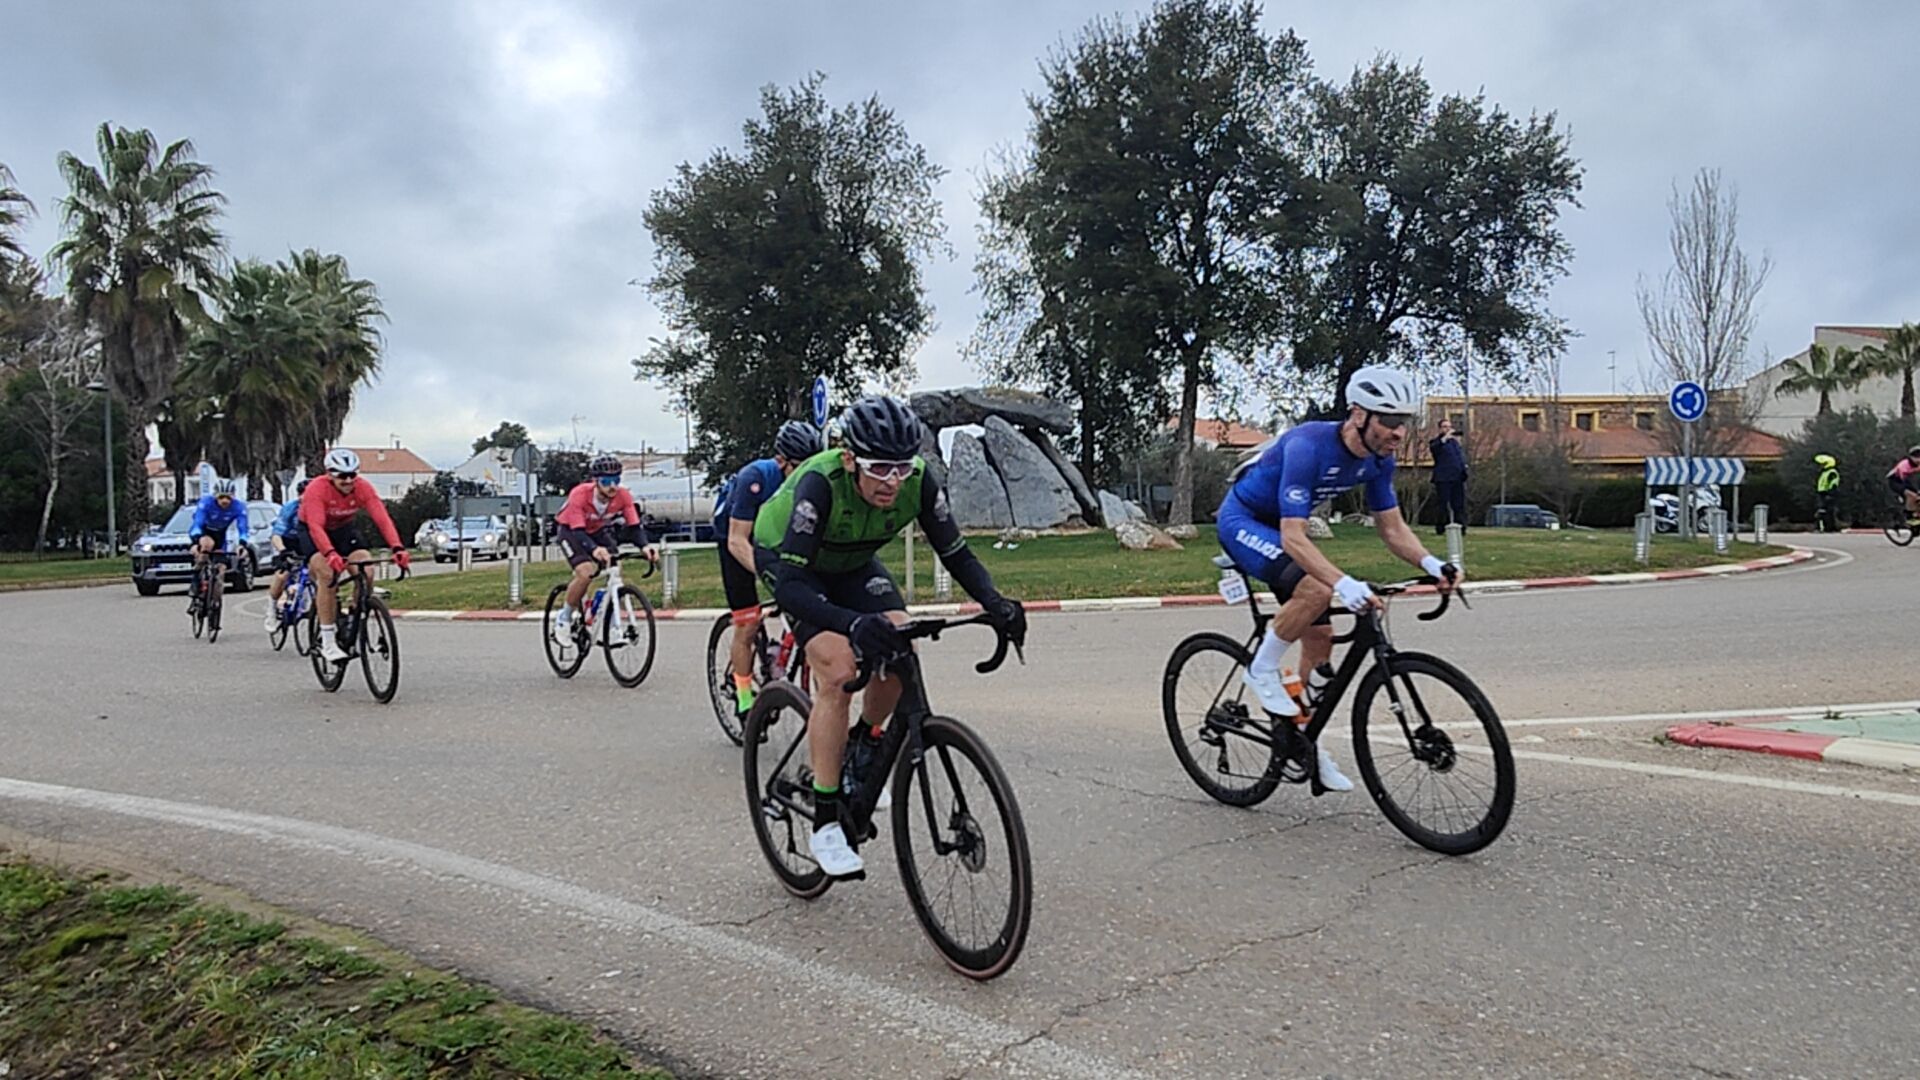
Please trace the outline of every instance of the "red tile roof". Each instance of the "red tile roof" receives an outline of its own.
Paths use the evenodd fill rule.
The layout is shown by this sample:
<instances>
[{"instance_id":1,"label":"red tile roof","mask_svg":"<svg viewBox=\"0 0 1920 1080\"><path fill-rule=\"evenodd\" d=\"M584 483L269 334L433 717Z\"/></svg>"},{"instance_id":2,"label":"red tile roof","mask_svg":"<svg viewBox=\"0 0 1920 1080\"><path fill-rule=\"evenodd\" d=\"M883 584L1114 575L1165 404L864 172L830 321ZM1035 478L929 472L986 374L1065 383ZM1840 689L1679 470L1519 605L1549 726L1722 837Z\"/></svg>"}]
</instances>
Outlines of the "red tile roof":
<instances>
[{"instance_id":1,"label":"red tile roof","mask_svg":"<svg viewBox=\"0 0 1920 1080\"><path fill-rule=\"evenodd\" d=\"M366 448L352 447L361 460L361 472L379 474L403 474L418 473L433 474L439 470L411 451L403 448L381 447Z\"/></svg>"},{"instance_id":2,"label":"red tile roof","mask_svg":"<svg viewBox=\"0 0 1920 1080\"><path fill-rule=\"evenodd\" d=\"M1233 421L1211 418L1196 418L1195 440L1212 443L1219 447L1244 449L1258 446L1272 438L1274 434ZM1177 428L1178 421L1177 417L1168 422L1169 429Z\"/></svg>"},{"instance_id":3,"label":"red tile roof","mask_svg":"<svg viewBox=\"0 0 1920 1080\"><path fill-rule=\"evenodd\" d=\"M1857 326L1839 326L1829 325L1816 327L1816 332L1820 330L1827 330L1841 332L1859 336L1874 338L1887 341L1891 327Z\"/></svg>"}]
</instances>

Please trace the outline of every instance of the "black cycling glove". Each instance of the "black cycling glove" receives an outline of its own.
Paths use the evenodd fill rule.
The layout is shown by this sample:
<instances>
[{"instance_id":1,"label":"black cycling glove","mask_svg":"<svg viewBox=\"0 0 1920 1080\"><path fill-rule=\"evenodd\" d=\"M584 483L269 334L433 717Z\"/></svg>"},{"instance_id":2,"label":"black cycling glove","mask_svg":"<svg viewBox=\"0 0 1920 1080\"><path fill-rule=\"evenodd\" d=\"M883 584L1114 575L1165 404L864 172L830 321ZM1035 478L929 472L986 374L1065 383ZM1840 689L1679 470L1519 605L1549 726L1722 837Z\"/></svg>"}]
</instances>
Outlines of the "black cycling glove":
<instances>
[{"instance_id":1,"label":"black cycling glove","mask_svg":"<svg viewBox=\"0 0 1920 1080\"><path fill-rule=\"evenodd\" d=\"M1014 644L1023 647L1027 629L1027 621L1024 607L1020 602L1003 597L998 597L992 602L982 606L993 626Z\"/></svg>"},{"instance_id":2,"label":"black cycling glove","mask_svg":"<svg viewBox=\"0 0 1920 1080\"><path fill-rule=\"evenodd\" d=\"M909 643L892 621L884 614L866 614L856 618L849 628L848 638L859 658L883 663L909 652Z\"/></svg>"}]
</instances>

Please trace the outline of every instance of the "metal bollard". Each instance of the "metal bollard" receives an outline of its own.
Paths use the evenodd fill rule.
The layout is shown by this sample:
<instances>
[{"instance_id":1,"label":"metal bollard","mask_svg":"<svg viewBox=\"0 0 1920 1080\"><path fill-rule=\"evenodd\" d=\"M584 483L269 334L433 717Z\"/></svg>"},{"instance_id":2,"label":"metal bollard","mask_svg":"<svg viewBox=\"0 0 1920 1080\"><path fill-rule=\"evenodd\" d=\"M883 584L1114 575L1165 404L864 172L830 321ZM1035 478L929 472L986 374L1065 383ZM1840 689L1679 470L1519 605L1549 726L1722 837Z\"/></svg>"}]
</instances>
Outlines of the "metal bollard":
<instances>
[{"instance_id":1,"label":"metal bollard","mask_svg":"<svg viewBox=\"0 0 1920 1080\"><path fill-rule=\"evenodd\" d=\"M910 523L904 534L905 562L905 599L910 603L915 600L915 527Z\"/></svg>"},{"instance_id":2,"label":"metal bollard","mask_svg":"<svg viewBox=\"0 0 1920 1080\"><path fill-rule=\"evenodd\" d=\"M935 599L942 601L949 600L952 595L952 577L944 565L936 559L934 566L934 591Z\"/></svg>"},{"instance_id":3,"label":"metal bollard","mask_svg":"<svg viewBox=\"0 0 1920 1080\"><path fill-rule=\"evenodd\" d=\"M523 602L523 558L517 554L509 555L508 565L509 575L508 579L509 591L508 602L511 607L519 607Z\"/></svg>"},{"instance_id":4,"label":"metal bollard","mask_svg":"<svg viewBox=\"0 0 1920 1080\"><path fill-rule=\"evenodd\" d=\"M669 547L661 555L662 591L662 607L670 608L674 606L678 593L678 570L679 552Z\"/></svg>"},{"instance_id":5,"label":"metal bollard","mask_svg":"<svg viewBox=\"0 0 1920 1080\"><path fill-rule=\"evenodd\" d=\"M1710 535L1715 554L1728 554L1730 544L1727 510L1720 508L1716 508L1710 511L1709 520Z\"/></svg>"},{"instance_id":6,"label":"metal bollard","mask_svg":"<svg viewBox=\"0 0 1920 1080\"><path fill-rule=\"evenodd\" d=\"M1453 565L1464 570L1464 526L1457 522L1450 522L1446 527L1445 532L1448 561Z\"/></svg>"},{"instance_id":7,"label":"metal bollard","mask_svg":"<svg viewBox=\"0 0 1920 1080\"><path fill-rule=\"evenodd\" d=\"M473 559L473 552L471 546L461 545L458 552L457 565L458 570L464 572L472 569Z\"/></svg>"},{"instance_id":8,"label":"metal bollard","mask_svg":"<svg viewBox=\"0 0 1920 1080\"><path fill-rule=\"evenodd\" d=\"M1644 511L1635 516L1634 560L1643 565L1649 562L1652 529L1650 515Z\"/></svg>"},{"instance_id":9,"label":"metal bollard","mask_svg":"<svg viewBox=\"0 0 1920 1080\"><path fill-rule=\"evenodd\" d=\"M1758 504L1753 509L1753 528L1756 544L1768 544L1770 510L1768 504Z\"/></svg>"}]
</instances>

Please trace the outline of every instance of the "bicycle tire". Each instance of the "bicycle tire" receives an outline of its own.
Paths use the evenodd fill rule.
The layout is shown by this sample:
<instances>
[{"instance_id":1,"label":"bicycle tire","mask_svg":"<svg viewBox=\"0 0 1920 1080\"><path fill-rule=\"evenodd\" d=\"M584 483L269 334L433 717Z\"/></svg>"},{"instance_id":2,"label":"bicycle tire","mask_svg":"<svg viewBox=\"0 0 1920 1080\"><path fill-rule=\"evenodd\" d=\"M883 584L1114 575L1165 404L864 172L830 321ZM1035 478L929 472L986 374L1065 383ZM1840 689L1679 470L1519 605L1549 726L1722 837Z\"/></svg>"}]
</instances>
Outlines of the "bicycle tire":
<instances>
[{"instance_id":1,"label":"bicycle tire","mask_svg":"<svg viewBox=\"0 0 1920 1080\"><path fill-rule=\"evenodd\" d=\"M209 577L208 602L206 608L206 618L209 645L216 642L221 629L223 606L224 580L224 569L218 569Z\"/></svg>"},{"instance_id":2,"label":"bicycle tire","mask_svg":"<svg viewBox=\"0 0 1920 1080\"><path fill-rule=\"evenodd\" d=\"M203 569L196 569L194 577L190 580L189 587L190 602L188 611L192 635L196 640L203 636L206 621L205 608L205 575Z\"/></svg>"},{"instance_id":3,"label":"bicycle tire","mask_svg":"<svg viewBox=\"0 0 1920 1080\"><path fill-rule=\"evenodd\" d=\"M1913 527L1902 519L1901 521L1883 527L1883 532L1889 541L1897 546L1906 547L1912 543L1915 535Z\"/></svg>"},{"instance_id":4,"label":"bicycle tire","mask_svg":"<svg viewBox=\"0 0 1920 1080\"><path fill-rule=\"evenodd\" d=\"M893 774L892 831L900 875L916 920L950 968L972 979L985 981L1006 973L1020 956L1031 926L1033 885L1030 848L1023 818L1010 781L984 741L964 723L949 717L930 716L922 724L923 760L917 769L902 754ZM958 928L941 919L935 909L936 896L954 897L957 881L972 881L985 875L995 839L1004 844L1007 884L1006 911L985 941L977 945L957 939ZM960 842L956 850L943 856L929 849L947 869L945 887L929 887L913 844L915 815L922 818L923 833L938 838L941 826ZM1001 825L997 839L976 817L980 801L962 796L955 758L966 758L993 804ZM954 791L945 804L915 787L922 775L933 788L942 775ZM927 812L931 804L933 816L945 813L946 821L931 820ZM977 913L980 906L969 903L967 911Z\"/></svg>"},{"instance_id":5,"label":"bicycle tire","mask_svg":"<svg viewBox=\"0 0 1920 1080\"><path fill-rule=\"evenodd\" d=\"M810 853L811 821L775 798L775 780L786 786L810 788L812 775L805 732L812 704L789 683L775 682L763 689L745 722L742 759L748 808L760 848L783 887L800 899L815 899L829 889L834 881L814 863ZM784 734L782 721L798 719L798 730L791 735Z\"/></svg>"},{"instance_id":6,"label":"bicycle tire","mask_svg":"<svg viewBox=\"0 0 1920 1080\"><path fill-rule=\"evenodd\" d=\"M278 652L283 650L291 632L291 628L285 612L275 606L275 602L270 596L268 599L269 609L275 613L274 626L269 633L269 641L274 651Z\"/></svg>"},{"instance_id":7,"label":"bicycle tire","mask_svg":"<svg viewBox=\"0 0 1920 1080\"><path fill-rule=\"evenodd\" d=\"M393 700L400 682L400 649L394 621L385 603L376 597L368 596L363 616L356 620L359 639L358 650L364 677L370 691L378 703L387 704ZM390 670L384 685L376 680L374 669L376 655L387 664Z\"/></svg>"},{"instance_id":8,"label":"bicycle tire","mask_svg":"<svg viewBox=\"0 0 1920 1080\"><path fill-rule=\"evenodd\" d=\"M1413 732L1422 745L1406 747L1404 761L1427 771L1425 775L1415 772L1423 789L1428 776L1452 776L1461 761L1485 756L1491 758L1491 794L1482 817L1455 831L1442 831L1419 820L1389 792L1375 752L1375 739L1399 741L1400 732L1383 739L1367 725L1373 700L1385 687L1389 672L1378 663L1366 673L1355 692L1353 718L1354 754L1364 785L1389 822L1415 843L1438 853L1457 856L1476 852L1496 840L1510 819L1517 785L1514 762L1508 740L1492 704L1464 672L1438 657L1416 652L1398 652L1391 657L1392 676L1405 680L1399 691L1406 696L1413 675L1423 675L1446 687L1465 704L1479 723L1485 746L1462 753L1459 744L1473 738L1470 731L1450 732L1433 724L1427 696L1414 689L1414 711L1420 714L1421 726ZM1387 774L1397 774L1408 766L1404 763L1388 767ZM1464 805L1454 798L1452 806Z\"/></svg>"},{"instance_id":9,"label":"bicycle tire","mask_svg":"<svg viewBox=\"0 0 1920 1080\"><path fill-rule=\"evenodd\" d=\"M308 656L315 647L313 613L316 601L310 585L296 596L289 634L293 641L297 655Z\"/></svg>"},{"instance_id":10,"label":"bicycle tire","mask_svg":"<svg viewBox=\"0 0 1920 1080\"><path fill-rule=\"evenodd\" d=\"M317 605L316 609L309 614L307 637L309 644L308 656L317 679L322 689L329 693L337 692L343 682L346 664L342 663L336 664L326 660L319 645Z\"/></svg>"},{"instance_id":11,"label":"bicycle tire","mask_svg":"<svg viewBox=\"0 0 1920 1080\"><path fill-rule=\"evenodd\" d=\"M554 623L560 606L564 604L568 585L564 582L553 587L547 598L542 624L544 650L550 666L556 675L563 679L571 678L581 667L589 650L576 647L570 630L565 640L556 640L554 633ZM571 659L566 658L568 653L572 654Z\"/></svg>"},{"instance_id":12,"label":"bicycle tire","mask_svg":"<svg viewBox=\"0 0 1920 1080\"><path fill-rule=\"evenodd\" d=\"M1163 719L1177 759L1195 784L1216 801L1236 807L1253 807L1272 795L1281 782L1271 746L1214 730L1208 740L1208 718L1231 725L1256 721L1257 713L1243 702L1237 674L1252 660L1243 643L1218 633L1202 632L1180 641L1169 658L1162 687ZM1183 684L1182 675L1190 664L1206 654L1222 655L1233 665L1225 670L1195 671ZM1244 784L1223 783L1221 777L1247 780ZM1234 695L1232 702L1219 701L1220 695L1230 692ZM1199 715L1189 715L1199 702ZM1184 696L1182 686L1192 687Z\"/></svg>"},{"instance_id":13,"label":"bicycle tire","mask_svg":"<svg viewBox=\"0 0 1920 1080\"><path fill-rule=\"evenodd\" d=\"M733 684L731 656L733 626L731 611L716 617L708 638L707 657L708 688L716 719L721 729L735 746L744 745L743 721L737 711L737 699ZM756 627L755 657L765 656L764 628ZM756 689L764 682L756 665L755 679Z\"/></svg>"},{"instance_id":14,"label":"bicycle tire","mask_svg":"<svg viewBox=\"0 0 1920 1080\"><path fill-rule=\"evenodd\" d=\"M608 604L620 604L618 608L610 607L602 614L601 641L609 671L620 686L631 689L644 682L651 670L657 646L655 619L650 603L639 589L631 585L623 585L617 595L609 595L604 602ZM637 673L623 674L615 655L628 649L643 650L644 657ZM621 639L614 639L615 610L621 611L624 627Z\"/></svg>"}]
</instances>

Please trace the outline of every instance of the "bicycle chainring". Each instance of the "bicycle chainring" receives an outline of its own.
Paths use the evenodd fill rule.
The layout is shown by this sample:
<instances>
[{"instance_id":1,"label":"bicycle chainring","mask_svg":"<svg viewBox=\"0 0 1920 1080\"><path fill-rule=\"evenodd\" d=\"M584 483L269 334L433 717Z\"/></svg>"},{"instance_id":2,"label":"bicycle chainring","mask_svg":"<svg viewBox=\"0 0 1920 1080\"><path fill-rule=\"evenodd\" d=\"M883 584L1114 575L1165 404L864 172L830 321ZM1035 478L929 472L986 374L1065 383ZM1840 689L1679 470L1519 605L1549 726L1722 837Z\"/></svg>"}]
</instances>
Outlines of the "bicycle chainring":
<instances>
[{"instance_id":1,"label":"bicycle chainring","mask_svg":"<svg viewBox=\"0 0 1920 1080\"><path fill-rule=\"evenodd\" d=\"M1458 753L1450 737L1445 731L1428 723L1412 732L1412 754L1435 772L1449 772L1457 762Z\"/></svg>"}]
</instances>

